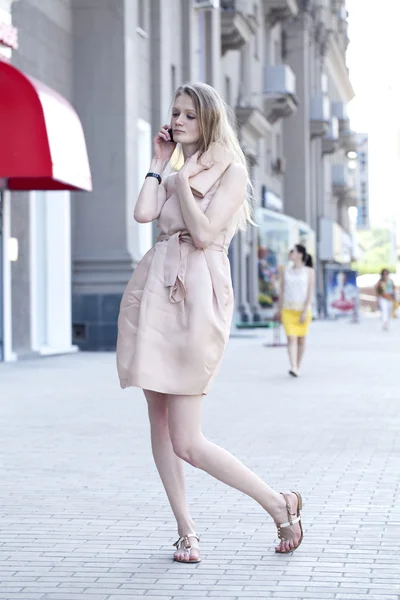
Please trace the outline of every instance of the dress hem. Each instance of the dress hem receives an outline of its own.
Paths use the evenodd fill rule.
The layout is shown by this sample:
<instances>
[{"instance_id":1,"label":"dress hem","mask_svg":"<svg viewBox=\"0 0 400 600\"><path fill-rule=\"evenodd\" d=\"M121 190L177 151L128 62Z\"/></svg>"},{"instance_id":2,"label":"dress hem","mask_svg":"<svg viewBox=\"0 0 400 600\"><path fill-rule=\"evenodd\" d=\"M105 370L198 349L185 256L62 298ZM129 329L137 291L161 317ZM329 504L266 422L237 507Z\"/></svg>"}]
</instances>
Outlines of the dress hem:
<instances>
[{"instance_id":1,"label":"dress hem","mask_svg":"<svg viewBox=\"0 0 400 600\"><path fill-rule=\"evenodd\" d=\"M143 385L136 383L132 383L124 382L120 381L120 385L121 389L125 389L131 387L135 387L144 390L152 391L168 395L196 396L203 395L207 395L208 391L195 392L179 391L180 392L174 391L165 391L165 389L161 389L152 385Z\"/></svg>"}]
</instances>

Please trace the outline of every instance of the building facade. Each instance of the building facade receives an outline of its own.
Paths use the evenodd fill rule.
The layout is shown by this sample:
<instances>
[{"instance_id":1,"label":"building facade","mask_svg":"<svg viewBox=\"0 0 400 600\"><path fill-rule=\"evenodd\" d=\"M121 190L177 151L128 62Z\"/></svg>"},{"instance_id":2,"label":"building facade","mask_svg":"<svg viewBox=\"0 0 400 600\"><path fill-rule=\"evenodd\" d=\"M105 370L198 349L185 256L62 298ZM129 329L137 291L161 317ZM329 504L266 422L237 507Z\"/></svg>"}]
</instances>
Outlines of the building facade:
<instances>
[{"instance_id":1,"label":"building facade","mask_svg":"<svg viewBox=\"0 0 400 600\"><path fill-rule=\"evenodd\" d=\"M354 95L346 65L345 54L348 42L347 31L347 14L344 2L330 0L302 1L302 9L298 18L286 24L285 33L286 61L291 65L297 79L300 105L296 115L284 124L284 150L287 161L287 171L285 177L285 209L287 213L308 223L316 234L317 242L316 281L320 312L323 312L326 266L334 263L348 266L352 258L352 242L348 209L358 204L354 174L349 165L349 153L357 150L357 140L347 115L347 105Z\"/></svg>"},{"instance_id":2,"label":"building facade","mask_svg":"<svg viewBox=\"0 0 400 600\"><path fill-rule=\"evenodd\" d=\"M255 218L259 226L237 234L229 251L236 299L235 322L257 322L273 314L277 268L286 261L291 244L304 242L317 261L320 294L325 262L347 262L348 207L356 203L346 156L354 142L345 107L353 94L344 58L347 41L345 3L339 0L96 0L1 0L19 34L19 47L12 54L12 63L45 82L68 99L79 113L85 134L93 181L93 191L12 193L9 224L3 227L3 238L16 237L20 249L18 261L2 263L12 272L12 288L5 294L8 314L3 311L10 355L58 351L114 349L116 340L116 324L121 294L136 265L157 236L153 224L139 225L133 219L134 205L152 156L152 140L161 125L168 122L173 91L183 81L200 80L216 87L235 113L240 141L247 158L254 188ZM56 322L63 333L59 340L50 338L57 335ZM63 309L49 318L54 304ZM62 283L55 275L61 263ZM44 223L48 237L43 245ZM32 248L38 261L32 265Z\"/></svg>"}]
</instances>

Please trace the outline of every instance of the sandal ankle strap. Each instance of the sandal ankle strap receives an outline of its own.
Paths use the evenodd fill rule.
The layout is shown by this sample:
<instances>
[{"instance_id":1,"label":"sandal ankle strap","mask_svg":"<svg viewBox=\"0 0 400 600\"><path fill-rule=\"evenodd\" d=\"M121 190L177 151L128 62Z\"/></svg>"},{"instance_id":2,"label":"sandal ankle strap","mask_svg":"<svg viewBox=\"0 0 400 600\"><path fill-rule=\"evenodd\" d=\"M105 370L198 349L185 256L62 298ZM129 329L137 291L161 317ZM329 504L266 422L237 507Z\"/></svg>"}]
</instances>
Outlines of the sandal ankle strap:
<instances>
[{"instance_id":1,"label":"sandal ankle strap","mask_svg":"<svg viewBox=\"0 0 400 600\"><path fill-rule=\"evenodd\" d=\"M178 549L181 543L183 542L184 546L187 550L191 549L192 547L190 543L190 538L193 538L200 542L200 537L195 533L191 534L189 534L179 537L179 539L172 545Z\"/></svg>"}]
</instances>

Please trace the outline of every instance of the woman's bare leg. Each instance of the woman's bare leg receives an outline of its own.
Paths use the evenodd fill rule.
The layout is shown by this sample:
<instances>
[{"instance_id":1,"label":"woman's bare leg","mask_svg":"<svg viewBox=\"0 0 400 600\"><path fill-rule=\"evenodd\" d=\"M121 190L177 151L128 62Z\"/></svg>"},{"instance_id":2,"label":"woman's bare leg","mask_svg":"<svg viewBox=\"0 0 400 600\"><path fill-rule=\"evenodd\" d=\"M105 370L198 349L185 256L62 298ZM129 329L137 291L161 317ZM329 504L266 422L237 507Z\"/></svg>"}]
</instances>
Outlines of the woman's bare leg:
<instances>
[{"instance_id":1,"label":"woman's bare leg","mask_svg":"<svg viewBox=\"0 0 400 600\"><path fill-rule=\"evenodd\" d=\"M182 536L196 531L195 525L189 514L186 496L184 476L184 461L175 454L170 437L168 423L168 396L152 391L144 390L148 405L148 409L151 431L151 441L154 460L173 512L177 522L178 535ZM179 548L175 554L177 560L189 560L191 555L193 560L199 557L199 551L195 548L189 553ZM196 540L190 539L194 546L198 546Z\"/></svg>"},{"instance_id":2,"label":"woman's bare leg","mask_svg":"<svg viewBox=\"0 0 400 600\"><path fill-rule=\"evenodd\" d=\"M298 369L298 338L294 336L288 336L287 341L288 339L288 350L289 358L291 369L294 373L297 373Z\"/></svg>"},{"instance_id":3,"label":"woman's bare leg","mask_svg":"<svg viewBox=\"0 0 400 600\"><path fill-rule=\"evenodd\" d=\"M304 337L299 337L297 341L298 341L298 351L297 362L298 372L300 369L301 364L304 356L305 348L305 342L306 338Z\"/></svg>"},{"instance_id":4,"label":"woman's bare leg","mask_svg":"<svg viewBox=\"0 0 400 600\"><path fill-rule=\"evenodd\" d=\"M287 513L285 507L285 502L282 495L276 492L231 454L227 451L206 439L201 430L201 420L202 396L169 396L168 420L171 439L174 451L181 458L192 465L205 471L222 482L246 494L256 500L272 517L277 523L283 523L287 521ZM298 524L284 530L285 536L294 536L289 540L283 540L276 549L279 551L287 551L293 548L300 538L300 528ZM297 506L297 499L295 495L291 494L292 507Z\"/></svg>"}]
</instances>

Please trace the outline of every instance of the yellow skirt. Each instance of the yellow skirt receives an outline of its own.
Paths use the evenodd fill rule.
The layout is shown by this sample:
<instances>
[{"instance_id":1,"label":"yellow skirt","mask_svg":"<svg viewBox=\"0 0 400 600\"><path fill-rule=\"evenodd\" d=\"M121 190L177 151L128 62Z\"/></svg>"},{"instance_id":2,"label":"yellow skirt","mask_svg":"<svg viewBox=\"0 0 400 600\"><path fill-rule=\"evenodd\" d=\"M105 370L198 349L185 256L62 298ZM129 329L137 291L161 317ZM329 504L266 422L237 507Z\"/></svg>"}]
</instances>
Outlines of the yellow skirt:
<instances>
[{"instance_id":1,"label":"yellow skirt","mask_svg":"<svg viewBox=\"0 0 400 600\"><path fill-rule=\"evenodd\" d=\"M302 312L303 311L299 311L287 309L282 309L282 323L284 327L287 336L300 337L305 337L308 333L309 326L312 318L311 310L308 311L306 319L304 323L299 322Z\"/></svg>"}]
</instances>

